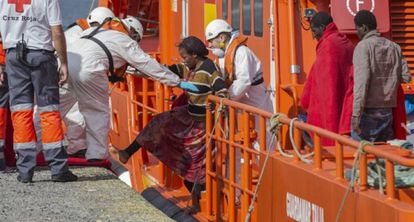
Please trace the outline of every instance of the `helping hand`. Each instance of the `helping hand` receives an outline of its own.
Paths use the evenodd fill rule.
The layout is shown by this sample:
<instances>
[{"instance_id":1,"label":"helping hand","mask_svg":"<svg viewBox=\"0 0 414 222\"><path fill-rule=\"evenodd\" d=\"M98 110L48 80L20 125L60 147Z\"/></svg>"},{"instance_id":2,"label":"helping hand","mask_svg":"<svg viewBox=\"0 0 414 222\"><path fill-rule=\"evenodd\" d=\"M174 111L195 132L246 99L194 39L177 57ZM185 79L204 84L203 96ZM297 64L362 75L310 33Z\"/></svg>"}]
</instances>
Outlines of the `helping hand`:
<instances>
[{"instance_id":1,"label":"helping hand","mask_svg":"<svg viewBox=\"0 0 414 222\"><path fill-rule=\"evenodd\" d=\"M198 87L191 83L187 82L181 82L176 86L184 90L186 90L192 92L199 92L199 91Z\"/></svg>"},{"instance_id":2,"label":"helping hand","mask_svg":"<svg viewBox=\"0 0 414 222\"><path fill-rule=\"evenodd\" d=\"M59 86L63 86L67 81L68 77L68 73L69 73L67 64L61 64L60 68L59 69Z\"/></svg>"}]
</instances>

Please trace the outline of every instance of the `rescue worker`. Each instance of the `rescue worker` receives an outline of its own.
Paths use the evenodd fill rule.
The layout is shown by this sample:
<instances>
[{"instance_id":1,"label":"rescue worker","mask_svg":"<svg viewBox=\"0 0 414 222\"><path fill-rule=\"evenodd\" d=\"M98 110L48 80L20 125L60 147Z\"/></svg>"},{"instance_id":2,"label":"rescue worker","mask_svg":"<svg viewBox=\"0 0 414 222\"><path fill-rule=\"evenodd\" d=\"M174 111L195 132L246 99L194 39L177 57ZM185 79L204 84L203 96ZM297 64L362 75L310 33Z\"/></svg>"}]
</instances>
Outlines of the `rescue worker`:
<instances>
[{"instance_id":1,"label":"rescue worker","mask_svg":"<svg viewBox=\"0 0 414 222\"><path fill-rule=\"evenodd\" d=\"M110 118L108 88L108 71L122 67L127 63L146 75L170 86L178 86L184 89L192 89L197 91L196 87L189 83L181 82L178 76L162 66L148 55L142 51L137 42L143 37L143 28L140 22L136 18L128 17L121 22L117 19L112 20L99 29L93 27L82 33L83 37L75 41L68 48L68 54L70 67L69 80L69 91L73 93L76 99L74 102L78 101L80 111L84 118L86 123L86 131L87 151L85 156L88 161L99 161L107 158L108 154L108 136L110 124ZM114 73L110 73L112 78Z\"/></svg>"},{"instance_id":2,"label":"rescue worker","mask_svg":"<svg viewBox=\"0 0 414 222\"><path fill-rule=\"evenodd\" d=\"M33 106L35 97L38 105L41 120L43 152L52 174L51 181L62 182L75 181L78 177L68 170L67 154L63 147L63 134L59 109L59 91L58 84L62 85L67 80L68 68L65 39L63 32L59 4L58 0L40 1L34 1L23 4L19 2L14 3L4 0L0 0L0 13L3 19L0 25L0 29L6 55L6 71L9 88L10 106L14 131L14 148L17 154L17 168L19 172L17 180L23 183L31 182L36 164L36 138L33 123ZM61 63L58 73L57 60L54 54L55 48Z\"/></svg>"},{"instance_id":3,"label":"rescue worker","mask_svg":"<svg viewBox=\"0 0 414 222\"><path fill-rule=\"evenodd\" d=\"M224 82L213 61L207 58L208 51L203 41L194 36L190 36L182 40L178 47L180 54L184 61L184 64L176 64L168 67L181 78L186 79L198 87L200 92L189 90L186 94L188 100L185 105L177 107L171 110L160 114L153 118L137 137L126 149L122 150L111 149L111 151L118 155L119 160L123 163L127 162L129 158L143 146L161 161L180 175L184 177L184 184L191 193L194 187L193 197L194 209L188 209L191 211L198 210L198 201L200 197L200 192L204 189L205 179L206 123L205 119L206 113L206 103L208 95L215 95L225 98L227 97L227 91Z\"/></svg>"},{"instance_id":4,"label":"rescue worker","mask_svg":"<svg viewBox=\"0 0 414 222\"><path fill-rule=\"evenodd\" d=\"M68 143L67 150L69 156L76 157L84 157L87 149L86 142L85 121L83 116L79 110L79 106L77 102L73 104L72 100L76 100L74 94L69 92L67 83L60 88L60 106L61 114L65 124L66 130L66 138ZM109 9L105 7L97 7L88 15L87 19L78 19L75 24L69 27L65 32L66 42L67 46L72 45L74 41L75 41L81 37L82 32L90 27L95 27L103 23L106 18L111 18L115 17L113 12ZM64 107L68 105L72 105L72 107Z\"/></svg>"},{"instance_id":5,"label":"rescue worker","mask_svg":"<svg viewBox=\"0 0 414 222\"><path fill-rule=\"evenodd\" d=\"M261 62L251 49L246 46L247 38L240 37L237 31L233 32L232 28L225 20L219 19L215 19L208 24L205 30L205 37L208 42L213 54L219 58L219 65L227 84L230 99L273 113L273 105L270 98L270 94L266 92L266 87L264 83L262 68ZM266 141L267 139L267 147L270 147L270 134L267 130ZM259 132L259 123L258 118L256 118L255 125L256 131ZM258 144L256 140L254 147L258 149Z\"/></svg>"},{"instance_id":6,"label":"rescue worker","mask_svg":"<svg viewBox=\"0 0 414 222\"><path fill-rule=\"evenodd\" d=\"M325 12L319 12L312 17L310 24L313 36L318 42L316 49L316 59L312 66L305 84L301 98L301 107L307 111L307 122L311 124L336 133L350 133L350 119L351 101L344 106L347 91L352 87L351 81L352 73L352 59L354 47L351 41L343 34L339 32L331 16ZM334 141L328 139L322 138L322 145L334 145ZM342 113L347 114L347 119L344 118L341 126L340 123Z\"/></svg>"},{"instance_id":7,"label":"rescue worker","mask_svg":"<svg viewBox=\"0 0 414 222\"><path fill-rule=\"evenodd\" d=\"M7 80L5 78L5 57L0 34L0 171L4 170L6 167L4 151L5 146L6 132L7 122L9 109L8 108L9 103L8 90Z\"/></svg>"},{"instance_id":8,"label":"rescue worker","mask_svg":"<svg viewBox=\"0 0 414 222\"><path fill-rule=\"evenodd\" d=\"M406 61L403 56L399 45L381 36L377 29L377 23L375 15L366 10L361 10L355 16L354 21L358 36L361 40L356 47L353 56L354 71L353 108L351 124L352 131L352 137L357 140L367 140L371 142L384 141L394 139L393 120L393 108L397 106L397 91L401 83L408 83L411 79L411 75Z\"/></svg>"},{"instance_id":9,"label":"rescue worker","mask_svg":"<svg viewBox=\"0 0 414 222\"><path fill-rule=\"evenodd\" d=\"M66 112L61 112L61 115L64 121L66 129L66 135L67 146L66 151L70 157L85 157L86 149L86 142L85 121L82 115L79 111L79 107L77 102L71 102L76 100L73 94L69 92L67 83L59 88L60 100L60 110ZM101 24L107 18L113 18L114 14L111 10L105 7L98 7L90 12L86 19L83 18L76 20L76 22L69 26L65 32L66 44L68 46L72 44L76 40L80 38L83 31L91 27L95 27ZM37 146L39 152L41 149L41 144L40 137L41 139L40 119L35 105L34 124L35 122L36 136L38 137ZM64 107L69 105L72 107Z\"/></svg>"}]
</instances>

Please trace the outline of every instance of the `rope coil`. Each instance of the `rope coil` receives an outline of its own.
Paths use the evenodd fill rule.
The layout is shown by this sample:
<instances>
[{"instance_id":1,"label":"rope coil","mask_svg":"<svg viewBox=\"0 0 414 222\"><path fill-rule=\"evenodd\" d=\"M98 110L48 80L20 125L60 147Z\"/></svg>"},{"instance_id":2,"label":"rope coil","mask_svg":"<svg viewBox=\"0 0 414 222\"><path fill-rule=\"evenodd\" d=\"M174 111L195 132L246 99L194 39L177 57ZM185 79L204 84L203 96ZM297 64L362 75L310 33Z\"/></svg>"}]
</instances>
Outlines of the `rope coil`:
<instances>
[{"instance_id":1,"label":"rope coil","mask_svg":"<svg viewBox=\"0 0 414 222\"><path fill-rule=\"evenodd\" d=\"M298 148L295 143L294 138L293 132L294 126L293 127L294 122L298 120L298 118L292 118L289 125L289 136L292 146L294 150L297 155L304 163L311 164L313 163L313 160L307 158L314 155L314 152L308 153L310 154L302 155L300 152Z\"/></svg>"},{"instance_id":2,"label":"rope coil","mask_svg":"<svg viewBox=\"0 0 414 222\"><path fill-rule=\"evenodd\" d=\"M272 135L273 135L272 140L274 136L275 137L277 142L277 147L278 151L282 156L290 158L294 157L293 154L288 153L283 150L280 143L279 136L280 128L283 124L280 122L280 118L282 117L286 117L286 115L279 113L277 113L273 115L270 120L270 125L269 130Z\"/></svg>"}]
</instances>

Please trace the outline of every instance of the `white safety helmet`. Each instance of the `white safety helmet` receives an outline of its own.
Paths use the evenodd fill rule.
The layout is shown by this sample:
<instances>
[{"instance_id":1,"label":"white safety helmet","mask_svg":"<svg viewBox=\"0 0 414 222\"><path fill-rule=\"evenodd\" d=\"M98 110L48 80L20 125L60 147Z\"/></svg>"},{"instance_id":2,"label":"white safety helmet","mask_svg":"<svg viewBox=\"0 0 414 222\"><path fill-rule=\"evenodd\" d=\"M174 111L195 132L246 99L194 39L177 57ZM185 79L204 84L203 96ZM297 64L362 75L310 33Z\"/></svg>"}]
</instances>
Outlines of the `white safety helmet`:
<instances>
[{"instance_id":1,"label":"white safety helmet","mask_svg":"<svg viewBox=\"0 0 414 222\"><path fill-rule=\"evenodd\" d=\"M90 25L95 22L101 24L103 23L105 19L109 17L111 18L115 17L114 13L109 9L105 7L98 7L91 11L87 18L87 21L89 24Z\"/></svg>"},{"instance_id":2,"label":"white safety helmet","mask_svg":"<svg viewBox=\"0 0 414 222\"><path fill-rule=\"evenodd\" d=\"M140 21L136 18L132 16L127 16L126 18L122 20L125 25L127 26L128 30L132 29L136 32L137 32L140 39L144 38L143 37L143 31L144 33L143 27Z\"/></svg>"},{"instance_id":3,"label":"white safety helmet","mask_svg":"<svg viewBox=\"0 0 414 222\"><path fill-rule=\"evenodd\" d=\"M221 19L215 19L208 24L205 30L205 37L207 41L211 40L217 37L218 37L219 34L224 32L227 33L232 32L232 28L225 20Z\"/></svg>"}]
</instances>

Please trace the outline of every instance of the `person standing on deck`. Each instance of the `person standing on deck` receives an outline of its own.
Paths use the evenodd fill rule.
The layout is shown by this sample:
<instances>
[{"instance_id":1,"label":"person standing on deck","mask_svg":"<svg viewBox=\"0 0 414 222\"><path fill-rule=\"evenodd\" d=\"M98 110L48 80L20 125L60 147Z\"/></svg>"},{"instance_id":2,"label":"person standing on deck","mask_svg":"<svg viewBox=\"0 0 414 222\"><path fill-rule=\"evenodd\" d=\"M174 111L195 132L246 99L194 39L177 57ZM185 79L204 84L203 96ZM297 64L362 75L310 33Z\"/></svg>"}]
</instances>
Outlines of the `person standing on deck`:
<instances>
[{"instance_id":1,"label":"person standing on deck","mask_svg":"<svg viewBox=\"0 0 414 222\"><path fill-rule=\"evenodd\" d=\"M60 112L66 128L66 132L65 137L68 143L67 146L67 152L70 157L85 157L87 147L86 144L86 135L85 122L84 118L80 112L78 103L73 103L72 100L75 100L74 95L68 89L68 83L66 83L59 89L60 99L60 110L66 112ZM115 17L114 13L109 9L105 7L98 7L90 12L86 19L82 18L77 20L64 31L67 46L72 45L75 40L81 38L82 32L91 27L95 27L103 23L105 19ZM41 139L40 118L35 107L34 121L35 121L36 134L38 138L38 150L41 150L41 144L40 137Z\"/></svg>"},{"instance_id":2,"label":"person standing on deck","mask_svg":"<svg viewBox=\"0 0 414 222\"><path fill-rule=\"evenodd\" d=\"M150 77L170 86L176 86L186 89L198 90L195 86L189 83L180 81L179 77L161 65L147 54L143 52L137 43L143 38L143 29L141 24L135 17L128 17L123 20L116 19L109 21L108 26L119 27L117 30L101 27L91 27L82 33L82 38L75 40L68 48L68 58L70 63L69 84L69 90L73 95L72 104L79 102L79 109L85 120L86 126L86 135L87 149L85 157L89 161L99 161L108 158L108 136L110 125L110 115L108 89L108 73L113 72L113 69L117 69L126 65L127 63L141 72ZM66 107L72 107L68 103ZM60 112L66 112L64 109Z\"/></svg>"},{"instance_id":3,"label":"person standing on deck","mask_svg":"<svg viewBox=\"0 0 414 222\"><path fill-rule=\"evenodd\" d=\"M17 180L23 183L31 182L36 164L36 138L33 123L33 106L35 97L38 105L41 120L43 151L45 158L48 163L52 173L51 181L60 182L76 181L78 177L68 170L67 154L63 147L63 132L61 124L61 117L59 111L59 90L58 85L62 85L67 80L68 68L65 39L62 27L62 22L58 0L51 0L22 2L18 1L13 3L6 0L0 0L0 12L1 16L0 30L6 54L6 71L9 88L10 106L14 131L13 140L15 150L17 154L17 168L19 172ZM55 48L61 64L58 72L57 60L54 54ZM3 74L0 79L5 79Z\"/></svg>"},{"instance_id":4,"label":"person standing on deck","mask_svg":"<svg viewBox=\"0 0 414 222\"><path fill-rule=\"evenodd\" d=\"M351 124L352 132L352 137L357 140L367 140L371 142L384 141L394 139L393 120L393 108L397 106L397 91L400 84L410 82L411 76L407 63L403 56L399 45L381 36L377 29L377 22L374 14L366 10L361 10L356 15L354 19L358 37L362 40L358 44L355 49L353 58L354 68L353 108Z\"/></svg>"},{"instance_id":5,"label":"person standing on deck","mask_svg":"<svg viewBox=\"0 0 414 222\"><path fill-rule=\"evenodd\" d=\"M246 46L247 38L240 37L238 31L233 31L232 27L224 20L220 19L215 19L208 24L205 30L205 37L208 42L213 54L219 58L219 64L221 71L224 75L229 94L230 99L273 113L274 112L273 105L270 98L270 94L266 90L264 82L261 62L251 49ZM266 141L267 148L268 146L269 148L271 136L267 130ZM257 117L255 123L255 128L258 134L259 132L259 122ZM254 147L258 149L258 144L256 140Z\"/></svg>"},{"instance_id":6,"label":"person standing on deck","mask_svg":"<svg viewBox=\"0 0 414 222\"><path fill-rule=\"evenodd\" d=\"M61 113L66 129L66 138L68 142L67 153L68 151L69 156L84 157L86 152L87 147L86 142L86 126L84 118L79 110L79 104L76 102L73 106L71 101L71 100L75 99L72 94L68 91L68 84L65 84L60 90L60 110L65 111ZM104 7L98 7L92 10L86 19L80 19L76 20L75 25L71 26L65 31L65 35L67 42L67 46L72 45L74 41L75 41L81 37L83 31L91 27L95 27L103 23L106 18L114 18L115 16L113 12L109 9ZM69 103L73 107L66 107Z\"/></svg>"},{"instance_id":7,"label":"person standing on deck","mask_svg":"<svg viewBox=\"0 0 414 222\"><path fill-rule=\"evenodd\" d=\"M350 115L340 126L341 113L349 113L350 108L344 105L351 106L351 103L344 103L346 93L351 86L352 68L352 59L354 47L351 41L343 34L339 32L331 16L325 12L319 12L313 16L310 24L313 36L318 41L316 49L316 59L312 66L305 84L301 98L301 106L307 113L307 122L311 124L336 133L345 133L350 131ZM334 145L334 141L322 138L322 145Z\"/></svg>"}]
</instances>

